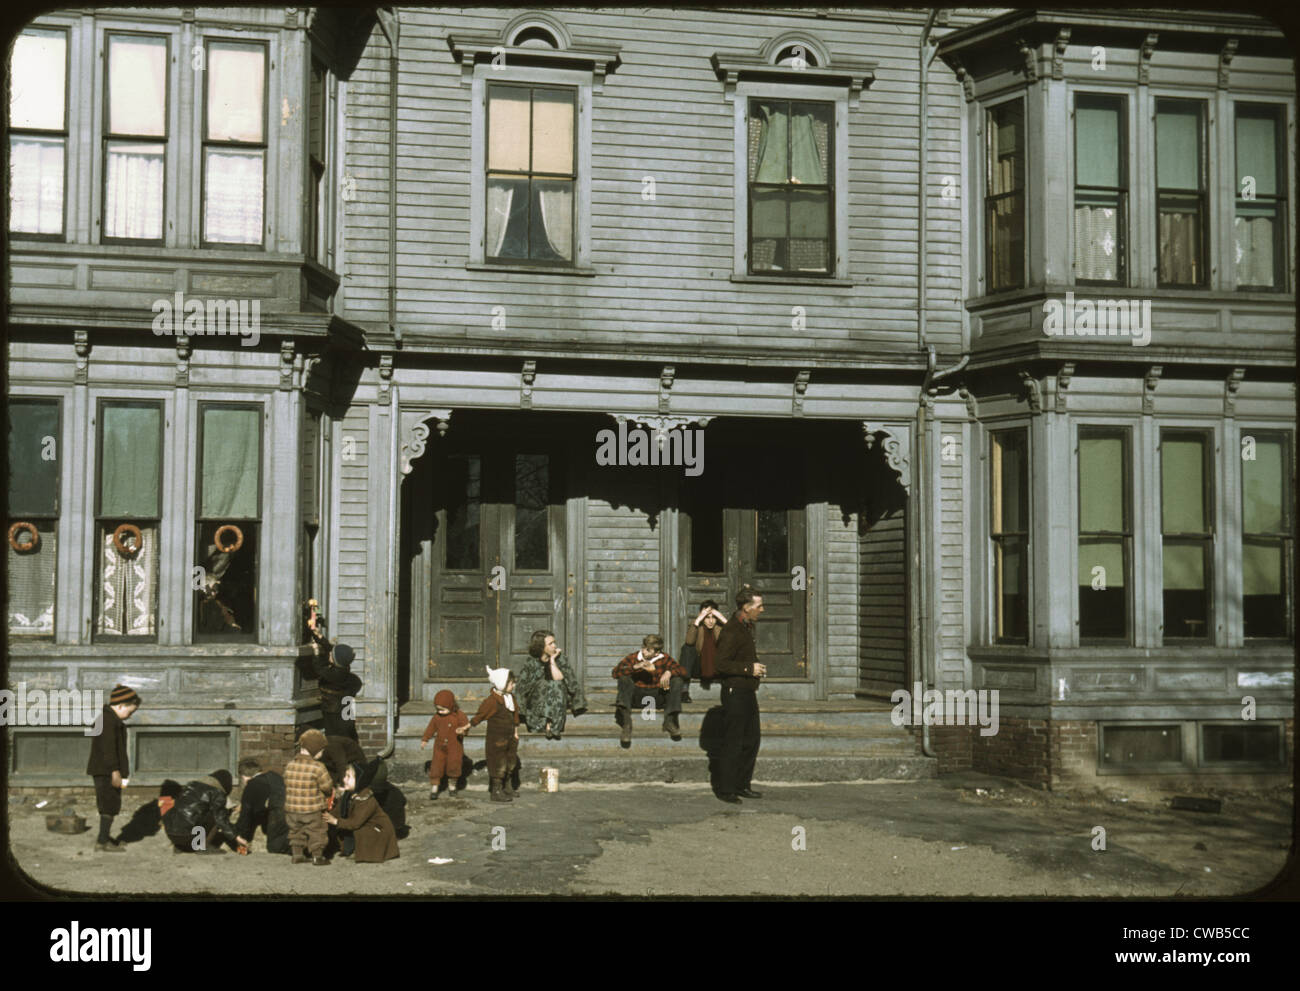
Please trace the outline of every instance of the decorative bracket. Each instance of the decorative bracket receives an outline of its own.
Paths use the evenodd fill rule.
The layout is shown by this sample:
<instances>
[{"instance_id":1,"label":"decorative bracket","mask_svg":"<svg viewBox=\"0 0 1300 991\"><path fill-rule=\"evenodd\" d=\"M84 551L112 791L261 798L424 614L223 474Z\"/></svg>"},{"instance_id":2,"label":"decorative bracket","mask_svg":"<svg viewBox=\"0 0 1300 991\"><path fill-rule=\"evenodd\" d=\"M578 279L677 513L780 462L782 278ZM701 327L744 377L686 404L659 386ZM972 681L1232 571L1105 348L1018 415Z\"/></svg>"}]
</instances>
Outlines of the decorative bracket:
<instances>
[{"instance_id":1,"label":"decorative bracket","mask_svg":"<svg viewBox=\"0 0 1300 991\"><path fill-rule=\"evenodd\" d=\"M88 384L88 361L91 349L87 330L74 330L74 346L76 357L74 372L74 383L81 385Z\"/></svg>"},{"instance_id":2,"label":"decorative bracket","mask_svg":"<svg viewBox=\"0 0 1300 991\"><path fill-rule=\"evenodd\" d=\"M966 103L972 103L975 98L975 91L974 80L960 59L955 56L947 56L947 60L954 70L956 76L962 86Z\"/></svg>"},{"instance_id":3,"label":"decorative bracket","mask_svg":"<svg viewBox=\"0 0 1300 991\"><path fill-rule=\"evenodd\" d=\"M388 399L390 391L393 373L393 354L380 354L379 374L380 378L380 394L384 399Z\"/></svg>"},{"instance_id":4,"label":"decorative bracket","mask_svg":"<svg viewBox=\"0 0 1300 991\"><path fill-rule=\"evenodd\" d=\"M902 425L874 424L869 421L862 421L864 443L869 450L880 444L889 468L898 473L900 484L904 490L910 494L910 435L906 426Z\"/></svg>"},{"instance_id":5,"label":"decorative bracket","mask_svg":"<svg viewBox=\"0 0 1300 991\"><path fill-rule=\"evenodd\" d=\"M794 383L794 391L792 403L793 417L801 417L805 414L803 409L805 396L810 379L811 370L801 370L797 373Z\"/></svg>"},{"instance_id":6,"label":"decorative bracket","mask_svg":"<svg viewBox=\"0 0 1300 991\"><path fill-rule=\"evenodd\" d=\"M1022 39L1018 39L1017 44L1019 52L1023 58L1025 75L1028 82L1036 82L1038 77L1037 68L1037 51Z\"/></svg>"},{"instance_id":7,"label":"decorative bracket","mask_svg":"<svg viewBox=\"0 0 1300 991\"><path fill-rule=\"evenodd\" d=\"M175 384L177 388L186 388L189 384L189 368L192 350L189 336L180 335L175 339L177 358Z\"/></svg>"},{"instance_id":8,"label":"decorative bracket","mask_svg":"<svg viewBox=\"0 0 1300 991\"><path fill-rule=\"evenodd\" d=\"M965 402L970 418L974 421L978 421L978 405L975 395L963 384L959 390L959 395Z\"/></svg>"},{"instance_id":9,"label":"decorative bracket","mask_svg":"<svg viewBox=\"0 0 1300 991\"><path fill-rule=\"evenodd\" d=\"M412 462L424 454L429 434L429 420L436 420L439 436L445 437L452 413L452 409L424 409L401 411L401 435L403 439L400 454L400 467L403 475L410 474Z\"/></svg>"},{"instance_id":10,"label":"decorative bracket","mask_svg":"<svg viewBox=\"0 0 1300 991\"><path fill-rule=\"evenodd\" d=\"M658 397L658 410L661 414L670 412L670 393L675 377L675 366L664 366L661 372Z\"/></svg>"},{"instance_id":11,"label":"decorative bracket","mask_svg":"<svg viewBox=\"0 0 1300 991\"><path fill-rule=\"evenodd\" d=\"M1154 393L1162 375L1163 365L1153 365L1149 369L1145 377L1142 405L1143 413L1149 415L1154 412Z\"/></svg>"},{"instance_id":12,"label":"decorative bracket","mask_svg":"<svg viewBox=\"0 0 1300 991\"><path fill-rule=\"evenodd\" d=\"M1066 394L1076 367L1075 362L1065 362L1058 372L1055 399L1055 412L1064 414L1067 410L1066 403Z\"/></svg>"},{"instance_id":13,"label":"decorative bracket","mask_svg":"<svg viewBox=\"0 0 1300 991\"><path fill-rule=\"evenodd\" d=\"M713 418L712 415L697 416L693 415L653 415L610 413L619 424L629 424L644 427L653 431L661 448L666 443L667 433L675 429L683 429L694 424L704 429Z\"/></svg>"},{"instance_id":14,"label":"decorative bracket","mask_svg":"<svg viewBox=\"0 0 1300 991\"><path fill-rule=\"evenodd\" d=\"M1224 412L1225 417L1231 417L1235 415L1235 407L1238 392L1246 370L1240 367L1233 369L1227 378L1225 383Z\"/></svg>"},{"instance_id":15,"label":"decorative bracket","mask_svg":"<svg viewBox=\"0 0 1300 991\"><path fill-rule=\"evenodd\" d=\"M1139 55L1138 74L1138 84L1147 85L1149 81L1150 64L1159 37L1157 33L1148 33L1142 43Z\"/></svg>"},{"instance_id":16,"label":"decorative bracket","mask_svg":"<svg viewBox=\"0 0 1300 991\"><path fill-rule=\"evenodd\" d=\"M1228 89L1230 80L1230 66L1239 45L1238 39L1229 37L1220 53L1218 69L1218 89Z\"/></svg>"},{"instance_id":17,"label":"decorative bracket","mask_svg":"<svg viewBox=\"0 0 1300 991\"><path fill-rule=\"evenodd\" d=\"M1029 371L1019 369L1017 373L1025 388L1031 414L1042 413L1041 388L1037 380Z\"/></svg>"},{"instance_id":18,"label":"decorative bracket","mask_svg":"<svg viewBox=\"0 0 1300 991\"><path fill-rule=\"evenodd\" d=\"M536 360L525 360L521 372L520 409L532 409L532 402L533 386L536 376Z\"/></svg>"},{"instance_id":19,"label":"decorative bracket","mask_svg":"<svg viewBox=\"0 0 1300 991\"><path fill-rule=\"evenodd\" d=\"M1068 27L1061 27L1058 32L1055 42L1052 64L1052 79L1057 80L1064 80L1064 60L1072 30Z\"/></svg>"},{"instance_id":20,"label":"decorative bracket","mask_svg":"<svg viewBox=\"0 0 1300 991\"><path fill-rule=\"evenodd\" d=\"M281 339L280 350L280 381L278 387L280 391L288 391L292 389L295 351L295 343L292 338Z\"/></svg>"}]
</instances>

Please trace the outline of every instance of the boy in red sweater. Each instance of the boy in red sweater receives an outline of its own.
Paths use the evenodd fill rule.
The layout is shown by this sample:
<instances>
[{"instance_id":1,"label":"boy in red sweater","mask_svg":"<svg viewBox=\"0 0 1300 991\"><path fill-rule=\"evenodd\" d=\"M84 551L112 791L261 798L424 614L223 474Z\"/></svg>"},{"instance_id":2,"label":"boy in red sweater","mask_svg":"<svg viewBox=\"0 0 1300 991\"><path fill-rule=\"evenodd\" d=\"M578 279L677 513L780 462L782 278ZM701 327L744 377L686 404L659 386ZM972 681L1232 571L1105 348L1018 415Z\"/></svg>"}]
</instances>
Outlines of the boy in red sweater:
<instances>
[{"instance_id":1,"label":"boy in red sweater","mask_svg":"<svg viewBox=\"0 0 1300 991\"><path fill-rule=\"evenodd\" d=\"M455 779L457 793L464 788L462 768L464 754L461 738L457 731L460 726L468 727L469 719L458 707L454 694L448 690L439 690L434 700L437 711L426 727L420 745L422 750L432 738L434 746L429 772L431 786L430 799L436 800L441 792L447 788L446 779Z\"/></svg>"},{"instance_id":2,"label":"boy in red sweater","mask_svg":"<svg viewBox=\"0 0 1300 991\"><path fill-rule=\"evenodd\" d=\"M513 672L506 668L494 669L488 667L488 672L492 690L484 700L476 714L467 725L456 730L461 735L480 722L487 721L486 755L490 781L490 800L496 802L511 802L515 794L510 785L510 776L517 764L518 726L520 720L517 703L514 697L515 679Z\"/></svg>"}]
</instances>

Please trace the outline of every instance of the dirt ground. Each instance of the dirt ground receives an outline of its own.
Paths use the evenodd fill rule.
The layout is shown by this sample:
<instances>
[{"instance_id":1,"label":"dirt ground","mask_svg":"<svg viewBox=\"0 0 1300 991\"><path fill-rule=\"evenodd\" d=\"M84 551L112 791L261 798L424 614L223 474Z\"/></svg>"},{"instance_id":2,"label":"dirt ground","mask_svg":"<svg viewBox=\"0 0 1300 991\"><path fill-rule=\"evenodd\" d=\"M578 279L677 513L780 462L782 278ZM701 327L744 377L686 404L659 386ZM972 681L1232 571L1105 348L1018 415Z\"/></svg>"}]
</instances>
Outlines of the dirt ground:
<instances>
[{"instance_id":1,"label":"dirt ground","mask_svg":"<svg viewBox=\"0 0 1300 991\"><path fill-rule=\"evenodd\" d=\"M1171 810L1167 796L1045 793L986 776L969 774L922 781L760 785L765 797L732 807L716 800L705 785L569 785L556 794L545 794L529 781L514 804L489 804L485 788L472 787L460 799L429 802L423 783L405 785L411 835L401 843L401 858L382 865L358 865L339 857L328 867L290 864L288 856L266 854L260 833L252 855L176 855L161 834L133 843L125 854L96 853L93 832L72 836L47 832L44 815L70 807L95 822L93 797L55 800L38 810L39 794L9 798L11 854L21 870L39 884L66 893L168 895L238 894L265 895L702 895L1113 897L1218 896L1249 893L1277 876L1292 849L1293 797L1291 788L1226 794L1220 814ZM123 825L139 801L127 801L115 827ZM1105 832L1105 850L1096 849L1099 825Z\"/></svg>"}]
</instances>

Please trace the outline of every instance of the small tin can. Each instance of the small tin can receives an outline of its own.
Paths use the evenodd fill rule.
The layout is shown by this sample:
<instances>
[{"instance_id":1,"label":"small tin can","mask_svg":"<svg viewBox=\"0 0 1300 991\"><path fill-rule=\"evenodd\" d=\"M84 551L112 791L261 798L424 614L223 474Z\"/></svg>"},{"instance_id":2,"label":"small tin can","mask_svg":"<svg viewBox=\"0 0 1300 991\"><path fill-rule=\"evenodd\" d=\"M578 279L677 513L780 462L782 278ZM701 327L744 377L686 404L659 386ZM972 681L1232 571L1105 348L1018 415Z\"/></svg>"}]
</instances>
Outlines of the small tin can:
<instances>
[{"instance_id":1,"label":"small tin can","mask_svg":"<svg viewBox=\"0 0 1300 991\"><path fill-rule=\"evenodd\" d=\"M558 792L559 788L559 773L557 768L549 767L543 767L540 772L540 785L545 792L552 793Z\"/></svg>"}]
</instances>

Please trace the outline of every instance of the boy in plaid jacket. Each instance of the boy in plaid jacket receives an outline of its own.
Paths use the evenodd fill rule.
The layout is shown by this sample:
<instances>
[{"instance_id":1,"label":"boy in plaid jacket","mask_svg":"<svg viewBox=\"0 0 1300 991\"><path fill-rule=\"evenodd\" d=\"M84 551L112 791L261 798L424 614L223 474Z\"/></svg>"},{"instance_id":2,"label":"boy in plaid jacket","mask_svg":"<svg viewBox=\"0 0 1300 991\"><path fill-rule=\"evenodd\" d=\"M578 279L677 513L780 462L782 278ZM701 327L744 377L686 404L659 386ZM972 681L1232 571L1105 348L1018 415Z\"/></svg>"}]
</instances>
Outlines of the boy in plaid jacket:
<instances>
[{"instance_id":1,"label":"boy in plaid jacket","mask_svg":"<svg viewBox=\"0 0 1300 991\"><path fill-rule=\"evenodd\" d=\"M309 849L314 864L321 866L330 864L323 854L328 836L323 814L328 808L327 799L332 798L333 784L328 771L319 759L327 744L325 734L312 728L301 735L298 752L285 768L285 819L289 829L289 843L294 864L304 863L308 859L303 854L304 847Z\"/></svg>"}]
</instances>

